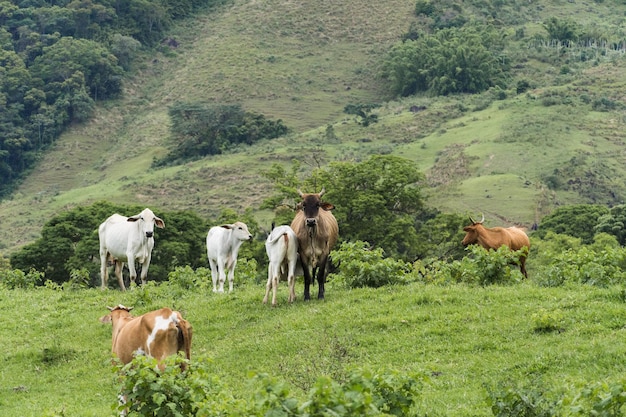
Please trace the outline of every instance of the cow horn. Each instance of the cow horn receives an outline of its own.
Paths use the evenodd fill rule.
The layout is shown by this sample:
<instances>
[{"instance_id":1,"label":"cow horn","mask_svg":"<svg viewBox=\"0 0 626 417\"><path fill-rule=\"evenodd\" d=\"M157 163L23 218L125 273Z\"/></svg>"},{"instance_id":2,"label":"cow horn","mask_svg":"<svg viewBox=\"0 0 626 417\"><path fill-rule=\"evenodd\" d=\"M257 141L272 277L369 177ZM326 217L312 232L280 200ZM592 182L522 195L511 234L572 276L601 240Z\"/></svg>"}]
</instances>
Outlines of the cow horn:
<instances>
[{"instance_id":1,"label":"cow horn","mask_svg":"<svg viewBox=\"0 0 626 417\"><path fill-rule=\"evenodd\" d=\"M469 219L472 224L474 224L477 222L470 216L469 215Z\"/></svg>"},{"instance_id":2,"label":"cow horn","mask_svg":"<svg viewBox=\"0 0 626 417\"><path fill-rule=\"evenodd\" d=\"M481 213L482 217L480 222L478 222L482 224L484 222L485 218L484 213Z\"/></svg>"},{"instance_id":3,"label":"cow horn","mask_svg":"<svg viewBox=\"0 0 626 417\"><path fill-rule=\"evenodd\" d=\"M325 187L323 187L319 194L320 199L321 198L325 192Z\"/></svg>"},{"instance_id":4,"label":"cow horn","mask_svg":"<svg viewBox=\"0 0 626 417\"><path fill-rule=\"evenodd\" d=\"M303 192L299 189L297 189L297 191L300 197L304 197Z\"/></svg>"}]
</instances>

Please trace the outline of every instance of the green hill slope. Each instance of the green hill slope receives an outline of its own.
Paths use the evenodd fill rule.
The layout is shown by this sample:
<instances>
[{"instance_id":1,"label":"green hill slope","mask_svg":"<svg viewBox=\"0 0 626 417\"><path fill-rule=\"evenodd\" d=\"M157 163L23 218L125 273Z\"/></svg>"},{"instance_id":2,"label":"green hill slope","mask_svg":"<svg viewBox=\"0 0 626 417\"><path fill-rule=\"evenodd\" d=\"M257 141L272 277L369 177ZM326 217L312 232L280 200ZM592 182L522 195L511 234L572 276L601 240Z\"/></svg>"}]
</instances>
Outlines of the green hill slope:
<instances>
[{"instance_id":1,"label":"green hill slope","mask_svg":"<svg viewBox=\"0 0 626 417\"><path fill-rule=\"evenodd\" d=\"M191 209L209 218L225 208L239 210L257 206L272 188L258 173L276 162L288 164L294 157L303 161L305 168L335 160L359 160L374 153L392 153L414 160L429 178L429 203L445 211L468 213L484 212L490 224L515 223L530 226L557 205L583 202L618 203L626 193L622 131L625 118L621 103L626 93L626 62L619 53L584 62L574 57L559 68L542 58L564 51L548 46L516 67L507 92L490 91L477 96L413 97L392 102L377 74L383 53L420 19L414 15L415 2L394 0L377 4L361 0L339 3L327 1L297 3L281 0L263 1L237 1L219 11L184 22L170 34L180 43L177 49L166 49L138 64L135 76L125 84L124 98L98 107L94 121L72 129L60 139L10 199L0 203L0 254L6 255L37 238L42 225L57 212L101 199L130 204L144 204L155 210ZM236 152L158 170L150 169L153 159L167 153L169 130L168 107L176 102L240 103L244 109L282 120L294 130L288 137L259 143ZM503 3L497 14L504 34L525 33L513 53L528 44L529 36L542 30L540 23L549 16L574 17L583 25L618 24L626 6L613 2L595 3L593 7L565 2ZM379 122L364 129L342 111L346 104L380 103ZM514 89L517 80L528 80L532 89L518 95ZM336 139L328 141L325 131L332 124ZM258 212L263 220L271 214ZM480 15L486 11L467 9Z\"/></svg>"}]
</instances>

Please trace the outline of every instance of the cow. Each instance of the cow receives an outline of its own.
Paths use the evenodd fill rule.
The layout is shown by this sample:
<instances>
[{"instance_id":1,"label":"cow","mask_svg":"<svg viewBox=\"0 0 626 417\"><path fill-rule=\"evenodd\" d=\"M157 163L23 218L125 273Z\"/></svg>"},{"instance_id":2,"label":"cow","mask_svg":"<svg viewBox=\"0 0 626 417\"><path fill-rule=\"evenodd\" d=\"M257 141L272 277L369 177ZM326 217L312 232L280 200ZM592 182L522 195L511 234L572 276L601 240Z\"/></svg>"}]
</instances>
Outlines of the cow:
<instances>
[{"instance_id":1,"label":"cow","mask_svg":"<svg viewBox=\"0 0 626 417\"><path fill-rule=\"evenodd\" d=\"M159 363L159 367L163 369L163 362L167 356L175 355L179 352L184 352L186 359L190 360L192 332L192 325L182 317L181 313L168 308L164 308L134 317L129 314L133 307L126 307L121 304L115 307L107 307L111 312L99 320L104 323L112 323L112 353L124 364L130 363L135 355L142 354L155 358Z\"/></svg>"},{"instance_id":2,"label":"cow","mask_svg":"<svg viewBox=\"0 0 626 417\"><path fill-rule=\"evenodd\" d=\"M125 262L127 262L130 275L130 283L135 282L137 275L135 267L135 259L141 264L141 278L142 284L146 283L147 276L154 245L154 227L165 228L164 221L158 217L149 209L145 208L142 212L131 217L126 217L116 213L107 218L99 227L98 231L100 244L101 274L101 288L106 290L108 282L108 274L107 261L113 261L115 268L115 273L121 290L125 290L122 271Z\"/></svg>"},{"instance_id":3,"label":"cow","mask_svg":"<svg viewBox=\"0 0 626 417\"><path fill-rule=\"evenodd\" d=\"M269 261L268 270L268 278L266 286L266 291L263 303L267 303L270 290L272 290L272 306L276 306L277 287L281 278L287 278L289 293L288 301L291 303L295 300L295 279L296 267L298 260L298 242L296 234L290 226L286 225L282 225L275 228L273 227L271 232L267 238L265 243L266 251Z\"/></svg>"},{"instance_id":4,"label":"cow","mask_svg":"<svg viewBox=\"0 0 626 417\"><path fill-rule=\"evenodd\" d=\"M523 229L516 227L503 228L501 227L487 228L483 226L484 218L483 214L481 221L476 221L470 216L471 225L467 226L462 229L467 233L462 242L463 247L473 244L478 244L487 250L492 249L496 250L503 245L508 247L513 251L517 251L525 247L525 253L519 259L520 269L524 277L528 278L527 272L525 266L525 262L530 249L530 241Z\"/></svg>"},{"instance_id":5,"label":"cow","mask_svg":"<svg viewBox=\"0 0 626 417\"><path fill-rule=\"evenodd\" d=\"M112 354L124 364L129 364L136 355L144 355L155 358L158 362L159 369L164 370L164 360L169 356L175 355L179 352L183 352L188 362L191 357L192 326L180 313L169 308L163 308L135 317L131 316L130 312L133 308L120 305L113 307L106 307L110 310L109 314L100 318L101 323L112 323ZM126 395L120 395L119 399L120 405L126 404L127 400ZM128 410L123 410L119 415L126 416ZM180 364L182 370L186 370L186 363Z\"/></svg>"},{"instance_id":6,"label":"cow","mask_svg":"<svg viewBox=\"0 0 626 417\"><path fill-rule=\"evenodd\" d=\"M237 262L238 253L241 245L244 241L251 241L253 237L250 233L246 224L242 222L234 222L236 223L212 227L209 231L206 238L207 254L211 270L213 286L213 292L223 293L225 280L228 272L229 288L229 292L233 292L234 272ZM219 276L219 287L217 286L218 281Z\"/></svg>"},{"instance_id":7,"label":"cow","mask_svg":"<svg viewBox=\"0 0 626 417\"><path fill-rule=\"evenodd\" d=\"M310 284L317 274L318 288L318 299L324 299L325 293L325 271L330 253L337 241L339 229L337 221L331 211L335 208L332 204L320 200L325 192L324 188L318 193L304 193L298 190L301 200L297 206L298 210L290 226L294 231L298 239L299 257L303 272L305 285L304 294L304 300L310 300Z\"/></svg>"}]
</instances>

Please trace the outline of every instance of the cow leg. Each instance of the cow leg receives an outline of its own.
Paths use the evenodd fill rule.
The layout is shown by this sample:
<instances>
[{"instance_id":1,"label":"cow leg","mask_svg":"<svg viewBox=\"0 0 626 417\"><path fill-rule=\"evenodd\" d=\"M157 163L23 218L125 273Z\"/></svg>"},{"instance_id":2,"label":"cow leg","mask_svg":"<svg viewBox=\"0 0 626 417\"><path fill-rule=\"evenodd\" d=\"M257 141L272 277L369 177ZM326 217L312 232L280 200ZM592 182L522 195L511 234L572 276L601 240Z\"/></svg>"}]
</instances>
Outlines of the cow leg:
<instances>
[{"instance_id":1,"label":"cow leg","mask_svg":"<svg viewBox=\"0 0 626 417\"><path fill-rule=\"evenodd\" d=\"M237 262L237 259L234 259L232 263L232 266L231 264L228 271L229 289L229 293L233 291L234 279L234 273Z\"/></svg>"},{"instance_id":2,"label":"cow leg","mask_svg":"<svg viewBox=\"0 0 626 417\"><path fill-rule=\"evenodd\" d=\"M318 290L318 299L324 299L325 293L325 274L326 260L324 260L319 267L318 272L317 270Z\"/></svg>"},{"instance_id":3,"label":"cow leg","mask_svg":"<svg viewBox=\"0 0 626 417\"><path fill-rule=\"evenodd\" d=\"M118 260L114 260L115 274L118 280L118 283L122 291L125 291L125 287L123 279L123 270L124 262ZM130 268L130 264L129 262L129 266Z\"/></svg>"},{"instance_id":4,"label":"cow leg","mask_svg":"<svg viewBox=\"0 0 626 417\"><path fill-rule=\"evenodd\" d=\"M524 258L520 258L520 269L525 278L528 278L527 272L525 267L525 263L526 259Z\"/></svg>"},{"instance_id":5,"label":"cow leg","mask_svg":"<svg viewBox=\"0 0 626 417\"><path fill-rule=\"evenodd\" d=\"M271 262L268 266L268 280L267 280L265 296L264 295L263 303L266 304L268 300L269 294L271 287L272 283L273 271L273 265Z\"/></svg>"},{"instance_id":6,"label":"cow leg","mask_svg":"<svg viewBox=\"0 0 626 417\"><path fill-rule=\"evenodd\" d=\"M215 261L209 258L209 262L211 270L211 274L213 286L213 292L217 292L218 269L217 265Z\"/></svg>"},{"instance_id":7,"label":"cow leg","mask_svg":"<svg viewBox=\"0 0 626 417\"><path fill-rule=\"evenodd\" d=\"M311 273L308 266L301 260L302 267L304 278L304 285L305 283L304 292L304 300L306 301L310 300L310 285L312 280L311 279Z\"/></svg>"},{"instance_id":8,"label":"cow leg","mask_svg":"<svg viewBox=\"0 0 626 417\"><path fill-rule=\"evenodd\" d=\"M151 256L148 256L144 261L142 264L141 268L141 272L140 276L142 285L145 285L147 281L147 276L150 263L151 259Z\"/></svg>"},{"instance_id":9,"label":"cow leg","mask_svg":"<svg viewBox=\"0 0 626 417\"><path fill-rule=\"evenodd\" d=\"M131 286L131 288L134 282L136 284L137 275L134 255L131 253L127 253L127 258L128 262L127 263L129 271L130 279L129 286Z\"/></svg>"},{"instance_id":10,"label":"cow leg","mask_svg":"<svg viewBox=\"0 0 626 417\"><path fill-rule=\"evenodd\" d=\"M225 264L224 260L218 259L217 274L218 272L218 287L217 292L222 293L224 292L224 283L226 279Z\"/></svg>"},{"instance_id":11,"label":"cow leg","mask_svg":"<svg viewBox=\"0 0 626 417\"><path fill-rule=\"evenodd\" d=\"M100 253L101 261L101 289L103 290L107 288L108 286L108 276L107 259L108 257L106 251L103 253L101 249Z\"/></svg>"},{"instance_id":12,"label":"cow leg","mask_svg":"<svg viewBox=\"0 0 626 417\"><path fill-rule=\"evenodd\" d=\"M288 271L288 278L289 298L288 302L292 303L294 302L296 298L295 291L295 278L296 260L294 260L289 262Z\"/></svg>"}]
</instances>

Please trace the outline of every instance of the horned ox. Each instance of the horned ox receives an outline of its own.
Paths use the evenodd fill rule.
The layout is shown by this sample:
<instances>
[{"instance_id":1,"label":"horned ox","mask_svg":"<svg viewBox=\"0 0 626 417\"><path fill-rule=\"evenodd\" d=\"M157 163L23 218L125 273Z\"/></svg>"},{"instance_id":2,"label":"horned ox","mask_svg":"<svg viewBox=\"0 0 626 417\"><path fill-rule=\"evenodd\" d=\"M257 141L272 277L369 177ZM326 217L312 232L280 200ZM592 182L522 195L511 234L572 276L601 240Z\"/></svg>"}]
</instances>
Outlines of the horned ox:
<instances>
[{"instance_id":1,"label":"horned ox","mask_svg":"<svg viewBox=\"0 0 626 417\"><path fill-rule=\"evenodd\" d=\"M266 292L262 303L267 303L270 291L272 289L272 306L277 306L276 298L278 285L281 278L287 278L289 293L288 301L291 303L295 300L295 275L298 258L298 243L296 234L290 226L286 225L282 225L272 229L271 233L267 238L265 243L266 251L269 260L268 271L268 278L266 286Z\"/></svg>"},{"instance_id":2,"label":"horned ox","mask_svg":"<svg viewBox=\"0 0 626 417\"><path fill-rule=\"evenodd\" d=\"M188 321L183 318L180 312L165 308L157 310L135 317L130 314L132 307L126 307L121 304L115 307L107 307L111 312L99 320L104 323L112 323L112 352L124 364L130 363L136 354L142 354L158 359L161 368L164 359L179 352L184 352L186 359L190 359L192 333L192 327Z\"/></svg>"},{"instance_id":3,"label":"horned ox","mask_svg":"<svg viewBox=\"0 0 626 417\"><path fill-rule=\"evenodd\" d=\"M530 241L523 229L516 227L503 228L501 227L487 228L483 226L484 218L484 214L479 222L470 217L471 225L462 228L467 233L462 242L463 246L467 246L471 244L478 244L486 249L492 249L496 250L500 247L504 245L515 251L525 248L525 253L519 258L520 268L523 275L527 278L527 272L525 266L525 262L530 249Z\"/></svg>"},{"instance_id":4,"label":"horned ox","mask_svg":"<svg viewBox=\"0 0 626 417\"><path fill-rule=\"evenodd\" d=\"M125 262L127 262L130 275L130 283L135 282L137 275L135 267L135 259L141 264L141 282L145 284L151 259L154 242L154 226L161 228L165 227L163 220L157 217L150 209L146 208L140 213L131 217L126 217L118 214L114 214L105 220L99 227L100 254L101 264L101 289L107 288L108 280L107 260L111 259L115 267L115 273L121 290L125 290L122 271Z\"/></svg>"},{"instance_id":5,"label":"horned ox","mask_svg":"<svg viewBox=\"0 0 626 417\"><path fill-rule=\"evenodd\" d=\"M246 224L242 222L234 222L236 223L212 227L209 231L206 238L207 254L211 270L213 286L213 292L224 293L224 284L228 272L229 288L229 292L233 291L234 272L240 247L243 242L251 240L253 237L250 233ZM218 282L219 277L219 287L217 286Z\"/></svg>"},{"instance_id":6,"label":"horned ox","mask_svg":"<svg viewBox=\"0 0 626 417\"><path fill-rule=\"evenodd\" d=\"M331 211L335 206L327 202L322 202L321 198L325 192L324 188L318 193L310 193L306 194L298 190L299 195L302 199L298 206L299 210L290 225L298 237L299 257L303 271L305 284L304 295L304 300L310 300L310 284L317 274L318 288L318 299L324 299L325 291L325 272L330 252L336 243L339 231L337 222Z\"/></svg>"}]
</instances>

